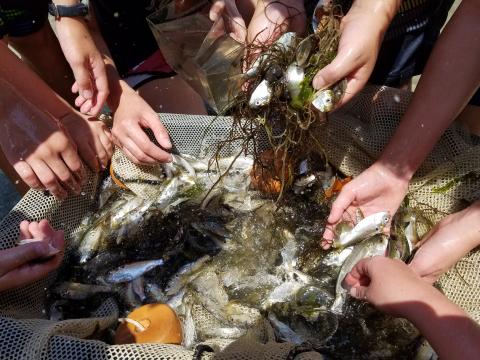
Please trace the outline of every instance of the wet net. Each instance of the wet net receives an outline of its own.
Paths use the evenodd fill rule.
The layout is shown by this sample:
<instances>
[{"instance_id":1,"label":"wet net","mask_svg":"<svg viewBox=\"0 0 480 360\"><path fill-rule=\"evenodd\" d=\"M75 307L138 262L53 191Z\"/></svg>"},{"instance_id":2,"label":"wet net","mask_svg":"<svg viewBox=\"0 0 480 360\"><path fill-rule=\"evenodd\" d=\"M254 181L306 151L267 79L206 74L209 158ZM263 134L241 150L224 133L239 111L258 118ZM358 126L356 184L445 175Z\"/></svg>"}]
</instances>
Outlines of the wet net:
<instances>
[{"instance_id":1,"label":"wet net","mask_svg":"<svg viewBox=\"0 0 480 360\"><path fill-rule=\"evenodd\" d=\"M23 288L0 293L0 359L166 359L211 358L212 352L188 350L180 346L151 344L139 345L112 345L96 340L102 332L115 328L118 318L118 309L114 298L109 298L88 318L55 322L46 319L48 294L46 290L55 278L55 273L48 278ZM357 175L376 159L392 134L407 106L411 95L405 92L388 88L368 87L343 108L330 116L328 126L317 136L330 162L347 175ZM437 222L442 216L462 209L470 202L480 198L480 141L457 126L452 126L445 133L412 182L408 196L411 203L430 208L431 220ZM15 247L20 222L26 219L32 221L47 218L55 228L66 230L67 252L74 250L72 242L78 230L81 219L95 204L100 178L91 174L89 180L78 196L73 196L62 202L37 191L30 191L0 224L0 249ZM212 154L214 144L227 136L231 119L200 116L162 114L161 119L168 129L178 150L196 156ZM480 252L474 251L458 263L455 269L443 276L439 282L446 295L466 310L476 321L480 321ZM241 339L229 345L224 352L216 355L222 359L288 358L298 353L297 359L318 359L320 355L295 348L290 344L275 343L270 330L267 325L261 329L254 329ZM116 152L112 166L124 177L155 177L155 168L141 168L130 163L120 152ZM225 347L228 343L212 340L211 345L204 348L217 350ZM206 321L200 313L198 321ZM232 154L236 147L232 144Z\"/></svg>"}]
</instances>

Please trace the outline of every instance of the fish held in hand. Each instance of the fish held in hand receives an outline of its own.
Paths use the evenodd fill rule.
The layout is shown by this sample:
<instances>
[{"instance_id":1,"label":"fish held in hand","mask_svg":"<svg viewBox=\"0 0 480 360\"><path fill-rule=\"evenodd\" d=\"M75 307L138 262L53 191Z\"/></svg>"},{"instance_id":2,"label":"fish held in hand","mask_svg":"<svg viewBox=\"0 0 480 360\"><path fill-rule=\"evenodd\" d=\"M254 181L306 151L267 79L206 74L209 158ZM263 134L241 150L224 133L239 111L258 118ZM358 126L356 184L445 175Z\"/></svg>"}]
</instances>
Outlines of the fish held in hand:
<instances>
[{"instance_id":1,"label":"fish held in hand","mask_svg":"<svg viewBox=\"0 0 480 360\"><path fill-rule=\"evenodd\" d=\"M334 248L342 248L350 246L357 243L362 240L377 234L381 233L390 220L391 216L390 216L389 212L384 211L370 215L363 219L355 225L351 231L343 231L334 242L333 245Z\"/></svg>"}]
</instances>

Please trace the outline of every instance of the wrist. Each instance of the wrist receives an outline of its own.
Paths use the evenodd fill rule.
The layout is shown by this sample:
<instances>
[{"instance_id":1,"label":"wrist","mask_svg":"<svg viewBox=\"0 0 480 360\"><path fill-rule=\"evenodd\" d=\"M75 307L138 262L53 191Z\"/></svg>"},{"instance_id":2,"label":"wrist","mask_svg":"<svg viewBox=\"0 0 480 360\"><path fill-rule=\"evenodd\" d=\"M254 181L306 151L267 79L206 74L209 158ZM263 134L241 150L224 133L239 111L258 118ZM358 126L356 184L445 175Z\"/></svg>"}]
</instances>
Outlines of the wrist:
<instances>
[{"instance_id":1,"label":"wrist","mask_svg":"<svg viewBox=\"0 0 480 360\"><path fill-rule=\"evenodd\" d=\"M342 20L342 28L345 22L346 23L353 20L362 20L367 22L369 31L373 32L377 32L382 39L393 18L400 7L401 3L401 0L389 0L385 1L369 0L355 0L353 3L351 8Z\"/></svg>"},{"instance_id":2,"label":"wrist","mask_svg":"<svg viewBox=\"0 0 480 360\"><path fill-rule=\"evenodd\" d=\"M390 160L381 157L371 166L383 179L383 180L389 183L398 188L407 191L409 183L412 177L414 172L410 171L406 171L395 163Z\"/></svg>"},{"instance_id":3,"label":"wrist","mask_svg":"<svg viewBox=\"0 0 480 360\"><path fill-rule=\"evenodd\" d=\"M130 87L125 81L121 79L116 70L113 66L107 66L107 74L109 81L109 87L110 91L109 95L107 99L107 103L111 110L114 114L121 102L125 97L129 97L133 93L136 91Z\"/></svg>"}]
</instances>

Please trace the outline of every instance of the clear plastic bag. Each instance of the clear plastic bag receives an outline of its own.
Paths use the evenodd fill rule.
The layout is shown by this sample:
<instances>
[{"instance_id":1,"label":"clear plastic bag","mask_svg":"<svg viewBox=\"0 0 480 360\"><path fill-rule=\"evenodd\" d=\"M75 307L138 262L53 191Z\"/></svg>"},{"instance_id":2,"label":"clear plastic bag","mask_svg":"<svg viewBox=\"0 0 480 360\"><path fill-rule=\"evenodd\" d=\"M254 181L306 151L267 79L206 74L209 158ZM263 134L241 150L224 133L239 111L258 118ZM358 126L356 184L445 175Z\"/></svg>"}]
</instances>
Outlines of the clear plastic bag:
<instances>
[{"instance_id":1,"label":"clear plastic bag","mask_svg":"<svg viewBox=\"0 0 480 360\"><path fill-rule=\"evenodd\" d=\"M172 68L188 82L193 89L199 93L212 109L218 113L224 113L234 95L240 90L241 68L241 60L245 47L231 38L226 30L224 19L220 18L216 22L212 22L209 17L210 2L206 1L197 1L179 11L175 11L173 7L174 3L164 5L151 15L147 19L164 57Z\"/></svg>"}]
</instances>

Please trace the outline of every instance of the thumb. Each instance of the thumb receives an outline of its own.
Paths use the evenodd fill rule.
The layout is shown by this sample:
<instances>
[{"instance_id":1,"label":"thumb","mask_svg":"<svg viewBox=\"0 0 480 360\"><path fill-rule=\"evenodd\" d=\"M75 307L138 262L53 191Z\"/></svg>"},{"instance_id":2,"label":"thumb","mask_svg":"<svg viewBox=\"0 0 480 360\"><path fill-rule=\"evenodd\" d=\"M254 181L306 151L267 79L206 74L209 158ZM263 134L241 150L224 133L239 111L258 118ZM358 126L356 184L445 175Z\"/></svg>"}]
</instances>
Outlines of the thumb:
<instances>
[{"instance_id":1,"label":"thumb","mask_svg":"<svg viewBox=\"0 0 480 360\"><path fill-rule=\"evenodd\" d=\"M353 190L350 190L348 183L342 190L332 205L331 211L327 220L328 224L334 224L338 223L341 219L344 213L354 201L356 196Z\"/></svg>"},{"instance_id":2,"label":"thumb","mask_svg":"<svg viewBox=\"0 0 480 360\"><path fill-rule=\"evenodd\" d=\"M209 17L212 22L214 22L218 20L221 16L224 10L225 6L225 5L224 1L215 1L211 7L209 13Z\"/></svg>"},{"instance_id":3,"label":"thumb","mask_svg":"<svg viewBox=\"0 0 480 360\"><path fill-rule=\"evenodd\" d=\"M94 94L90 73L84 66L73 66L72 69L76 82L76 86L75 86L78 91L79 95L86 99L92 99Z\"/></svg>"},{"instance_id":4,"label":"thumb","mask_svg":"<svg viewBox=\"0 0 480 360\"><path fill-rule=\"evenodd\" d=\"M161 147L167 150L171 149L172 146L168 132L164 126L161 122L157 114L155 114L145 119L148 126L153 132L157 141Z\"/></svg>"},{"instance_id":5,"label":"thumb","mask_svg":"<svg viewBox=\"0 0 480 360\"><path fill-rule=\"evenodd\" d=\"M7 273L33 260L40 258L49 256L51 253L51 249L49 245L48 241L39 241L37 242L29 243L25 245L21 245L16 247L0 251L1 258L2 260L0 266L0 277Z\"/></svg>"},{"instance_id":6,"label":"thumb","mask_svg":"<svg viewBox=\"0 0 480 360\"><path fill-rule=\"evenodd\" d=\"M320 90L328 87L347 77L354 69L353 63L349 61L343 56L339 53L332 62L317 72L313 80L312 84L315 89Z\"/></svg>"}]
</instances>

